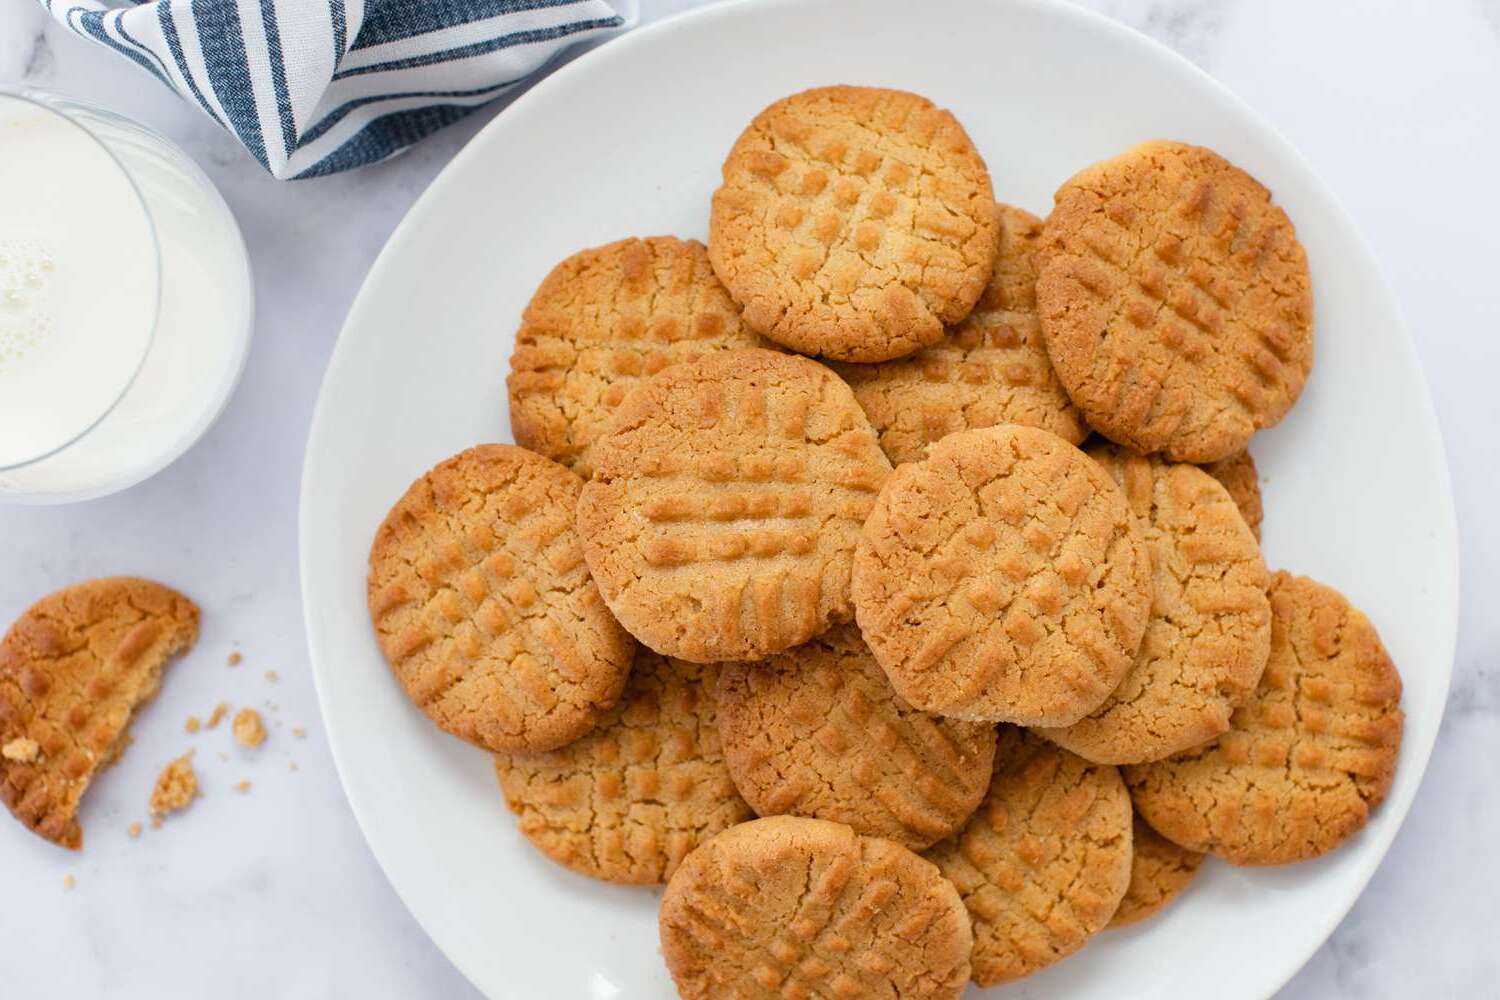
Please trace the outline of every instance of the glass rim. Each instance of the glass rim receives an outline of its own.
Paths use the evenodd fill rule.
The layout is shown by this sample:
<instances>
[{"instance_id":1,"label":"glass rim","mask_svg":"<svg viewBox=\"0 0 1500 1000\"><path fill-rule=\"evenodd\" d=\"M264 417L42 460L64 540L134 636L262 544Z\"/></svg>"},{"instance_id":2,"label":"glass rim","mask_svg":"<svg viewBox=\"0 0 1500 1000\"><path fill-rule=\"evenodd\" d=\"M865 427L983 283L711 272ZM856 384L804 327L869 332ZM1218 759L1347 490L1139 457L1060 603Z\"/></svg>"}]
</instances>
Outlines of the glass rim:
<instances>
[{"instance_id":1,"label":"glass rim","mask_svg":"<svg viewBox=\"0 0 1500 1000\"><path fill-rule=\"evenodd\" d=\"M9 98L29 104L45 113L63 121L76 130L103 153L125 179L145 219L154 263L155 284L149 329L143 347L132 371L113 400L91 421L75 434L45 452L8 464L0 459L0 473L19 471L36 465L62 452L87 436L115 411L136 383L155 344L161 318L163 281L161 249L154 216L144 195L131 172L103 140L69 113L70 107L136 125L132 120L87 101L24 85L17 86L0 83L0 99Z\"/></svg>"}]
</instances>

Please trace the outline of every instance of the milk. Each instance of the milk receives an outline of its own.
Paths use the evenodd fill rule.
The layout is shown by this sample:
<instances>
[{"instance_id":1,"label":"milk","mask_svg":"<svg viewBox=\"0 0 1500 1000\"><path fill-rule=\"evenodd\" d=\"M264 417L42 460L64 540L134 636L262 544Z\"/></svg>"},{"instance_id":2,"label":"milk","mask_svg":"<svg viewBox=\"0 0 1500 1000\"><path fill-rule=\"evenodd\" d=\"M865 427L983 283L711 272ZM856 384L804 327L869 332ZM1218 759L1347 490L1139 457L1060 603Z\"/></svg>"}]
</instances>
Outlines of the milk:
<instances>
[{"instance_id":1,"label":"milk","mask_svg":"<svg viewBox=\"0 0 1500 1000\"><path fill-rule=\"evenodd\" d=\"M251 285L243 245L232 217L212 186L186 157L155 134L100 110L50 98L43 104L0 92L0 499L46 502L85 498L121 489L157 471L191 445L219 413L242 367L250 329Z\"/></svg>"}]
</instances>

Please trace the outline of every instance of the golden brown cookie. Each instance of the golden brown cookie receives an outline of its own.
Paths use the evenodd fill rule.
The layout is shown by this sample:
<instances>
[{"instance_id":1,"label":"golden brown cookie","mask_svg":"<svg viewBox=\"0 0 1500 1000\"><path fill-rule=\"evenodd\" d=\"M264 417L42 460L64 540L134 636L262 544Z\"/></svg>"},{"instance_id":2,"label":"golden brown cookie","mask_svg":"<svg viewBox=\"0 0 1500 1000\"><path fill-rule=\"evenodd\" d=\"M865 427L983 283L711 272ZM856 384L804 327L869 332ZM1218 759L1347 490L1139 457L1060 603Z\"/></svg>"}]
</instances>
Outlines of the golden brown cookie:
<instances>
[{"instance_id":1,"label":"golden brown cookie","mask_svg":"<svg viewBox=\"0 0 1500 1000\"><path fill-rule=\"evenodd\" d=\"M1108 926L1118 928L1137 923L1161 910L1174 900L1196 876L1205 855L1185 849L1162 837L1137 816L1133 824L1131 874L1128 890Z\"/></svg>"},{"instance_id":2,"label":"golden brown cookie","mask_svg":"<svg viewBox=\"0 0 1500 1000\"><path fill-rule=\"evenodd\" d=\"M1011 424L950 435L930 448L927 460L898 467L882 490L861 535L855 562L853 593L860 630L900 696L920 710L957 718L1037 725L1070 725L1100 705L1130 668L1151 608L1151 567L1144 540L1115 481L1080 450L1046 431Z\"/></svg>"},{"instance_id":3,"label":"golden brown cookie","mask_svg":"<svg viewBox=\"0 0 1500 1000\"><path fill-rule=\"evenodd\" d=\"M708 251L715 271L743 310L750 328L799 352L841 360L872 362L898 357L939 341L945 324L955 324L971 311L990 277L997 253L992 187L984 161L952 114L911 93L873 88L838 86L809 90L778 101L759 113L735 144L722 168L723 183L713 197Z\"/></svg>"},{"instance_id":4,"label":"golden brown cookie","mask_svg":"<svg viewBox=\"0 0 1500 1000\"><path fill-rule=\"evenodd\" d=\"M1121 487L1144 534L1152 565L1152 605L1144 636L1132 667L1104 703L1083 719L1067 727L1041 729L1039 734L1094 762L1120 764L1154 761L1210 740L1229 729L1231 712L1253 691L1266 664L1270 643L1269 577L1258 546L1228 493L1210 474L1195 466L1139 456L1102 441L1086 451Z\"/></svg>"},{"instance_id":5,"label":"golden brown cookie","mask_svg":"<svg viewBox=\"0 0 1500 1000\"><path fill-rule=\"evenodd\" d=\"M191 647L198 632L199 610L188 598L160 584L139 578L117 577L87 581L50 594L29 608L0 640L0 743L5 751L0 762L0 796L15 817L40 836L73 850L81 847L82 833L76 814L81 799L96 774L119 756L128 741L127 729L135 709L156 694L165 662Z\"/></svg>"},{"instance_id":6,"label":"golden brown cookie","mask_svg":"<svg viewBox=\"0 0 1500 1000\"><path fill-rule=\"evenodd\" d=\"M1256 540L1260 540L1260 530L1264 515L1262 498L1257 468L1249 451L1244 450L1226 459L1208 464L1202 467L1224 486L1235 503Z\"/></svg>"},{"instance_id":7,"label":"golden brown cookie","mask_svg":"<svg viewBox=\"0 0 1500 1000\"><path fill-rule=\"evenodd\" d=\"M921 460L928 445L953 432L1012 422L1045 429L1077 445L1090 431L1053 372L1040 331L1035 302L1036 251L1041 242L1041 221L1016 207L997 206L1000 250L994 274L974 311L934 345L904 358L876 364L835 364L834 369L849 383L879 436L881 447L894 464Z\"/></svg>"},{"instance_id":8,"label":"golden brown cookie","mask_svg":"<svg viewBox=\"0 0 1500 1000\"><path fill-rule=\"evenodd\" d=\"M975 809L989 784L996 740L994 725L933 717L912 708L897 696L854 626L842 626L763 662L723 664L718 681L719 723L730 773L744 797L759 815L791 814L844 822L861 834L885 837L917 851L956 831Z\"/></svg>"},{"instance_id":9,"label":"golden brown cookie","mask_svg":"<svg viewBox=\"0 0 1500 1000\"><path fill-rule=\"evenodd\" d=\"M1278 572L1271 586L1272 633L1270 658L1256 692L1234 713L1231 730L1214 742L1162 761L1124 769L1138 812L1162 835L1188 849L1216 854L1239 866L1298 862L1331 851L1363 827L1390 787L1401 740L1400 678L1370 621L1338 592L1313 580Z\"/></svg>"},{"instance_id":10,"label":"golden brown cookie","mask_svg":"<svg viewBox=\"0 0 1500 1000\"><path fill-rule=\"evenodd\" d=\"M643 884L665 882L688 852L726 828L754 817L750 808L736 792L721 751L712 686L714 669L642 651L637 657L621 700L594 731L561 749L543 753L502 753L495 756L495 767L509 808L518 815L521 832L549 858L582 874L614 882Z\"/></svg>"},{"instance_id":11,"label":"golden brown cookie","mask_svg":"<svg viewBox=\"0 0 1500 1000\"><path fill-rule=\"evenodd\" d=\"M920 1000L959 997L967 984L972 940L969 918L957 893L930 863L891 841L857 835L847 825L780 815L734 826L689 854L670 881L662 900L659 921L663 955L683 1000L783 1000L788 997L845 998L881 997Z\"/></svg>"},{"instance_id":12,"label":"golden brown cookie","mask_svg":"<svg viewBox=\"0 0 1500 1000\"><path fill-rule=\"evenodd\" d=\"M591 447L632 385L672 364L704 352L765 345L740 320L739 309L714 275L702 243L665 236L625 240L581 251L556 266L541 284L523 314L507 382L512 429L517 443L560 462L586 478L592 473Z\"/></svg>"},{"instance_id":13,"label":"golden brown cookie","mask_svg":"<svg viewBox=\"0 0 1500 1000\"><path fill-rule=\"evenodd\" d=\"M1048 247L1037 285L1039 311L1049 353L1063 385L1095 430L1142 453L1162 451L1172 460L1207 463L1241 452L1255 430L1277 424L1295 402L1311 369L1313 307L1307 259L1290 220L1262 185L1209 149L1167 141L1151 141L1084 169L1059 188L1045 231Z\"/></svg>"},{"instance_id":14,"label":"golden brown cookie","mask_svg":"<svg viewBox=\"0 0 1500 1000\"><path fill-rule=\"evenodd\" d=\"M414 483L392 509L375 535L369 559L368 605L381 648L409 698L445 731L491 751L555 749L585 734L619 698L636 646L610 615L587 571L572 517L583 480L556 463L516 446L491 444L473 447L440 463Z\"/></svg>"},{"instance_id":15,"label":"golden brown cookie","mask_svg":"<svg viewBox=\"0 0 1500 1000\"><path fill-rule=\"evenodd\" d=\"M659 652L697 662L762 658L799 644L852 615L848 579L858 532L890 467L849 388L827 368L805 358L763 350L716 352L675 366L643 383L621 406L608 434L595 445L595 477L583 488L577 522L590 569L613 613L638 639Z\"/></svg>"},{"instance_id":16,"label":"golden brown cookie","mask_svg":"<svg viewBox=\"0 0 1500 1000\"><path fill-rule=\"evenodd\" d=\"M1095 765L1014 727L1002 727L993 780L983 803L962 831L924 853L956 885L972 918L974 930L973 979L981 987L1025 977L1073 953L1110 921L1131 880L1132 812L1128 794L1115 766Z\"/></svg>"}]
</instances>

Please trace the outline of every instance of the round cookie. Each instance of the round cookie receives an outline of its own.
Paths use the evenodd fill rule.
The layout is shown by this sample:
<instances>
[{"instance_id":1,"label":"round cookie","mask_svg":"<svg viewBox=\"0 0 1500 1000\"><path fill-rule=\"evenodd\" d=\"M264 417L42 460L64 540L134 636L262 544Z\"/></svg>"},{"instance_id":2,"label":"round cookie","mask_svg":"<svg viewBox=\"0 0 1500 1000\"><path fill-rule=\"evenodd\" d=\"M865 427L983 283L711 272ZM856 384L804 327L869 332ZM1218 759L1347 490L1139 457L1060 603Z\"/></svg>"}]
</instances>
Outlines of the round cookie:
<instances>
[{"instance_id":1,"label":"round cookie","mask_svg":"<svg viewBox=\"0 0 1500 1000\"><path fill-rule=\"evenodd\" d=\"M944 325L956 323L971 311L990 277L997 252L992 186L984 161L954 116L915 94L874 88L836 86L809 90L776 102L760 113L740 136L722 167L722 184L713 197L708 251L715 271L744 311L744 320L755 331L797 351L845 361L873 362L898 357L940 340Z\"/></svg>"},{"instance_id":2,"label":"round cookie","mask_svg":"<svg viewBox=\"0 0 1500 1000\"><path fill-rule=\"evenodd\" d=\"M41 837L73 850L81 847L82 831L77 816L78 805L95 775L117 758L129 741L127 729L135 709L157 693L166 661L191 647L198 633L199 610L188 598L160 584L139 578L115 577L87 581L50 594L25 611L0 640L0 797L16 818Z\"/></svg>"},{"instance_id":3,"label":"round cookie","mask_svg":"<svg viewBox=\"0 0 1500 1000\"><path fill-rule=\"evenodd\" d=\"M659 919L662 953L683 1000L782 1000L787 997L885 997L922 1000L959 997L967 985L972 938L969 917L954 887L930 863L891 841L858 835L847 826L822 820L777 816L735 826L690 853L669 882L662 900Z\"/></svg>"},{"instance_id":4,"label":"round cookie","mask_svg":"<svg viewBox=\"0 0 1500 1000\"><path fill-rule=\"evenodd\" d=\"M1041 243L1041 220L1015 207L998 205L999 253L994 273L974 311L934 345L903 358L872 365L838 364L833 367L851 386L879 436L881 447L894 464L921 460L928 445L953 432L1008 423L1024 424L1047 430L1077 445L1090 431L1053 372L1040 331L1035 302L1036 252Z\"/></svg>"},{"instance_id":5,"label":"round cookie","mask_svg":"<svg viewBox=\"0 0 1500 1000\"><path fill-rule=\"evenodd\" d=\"M1116 767L1093 764L1013 727L1002 727L993 779L983 804L960 833L924 853L958 889L972 918L975 938L972 961L974 981L982 987L1023 978L1070 955L1110 922L1131 881L1132 819L1130 799Z\"/></svg>"},{"instance_id":6,"label":"round cookie","mask_svg":"<svg viewBox=\"0 0 1500 1000\"><path fill-rule=\"evenodd\" d=\"M1237 865L1269 865L1305 860L1333 850L1366 824L1371 811L1384 799L1393 778L1403 725L1400 678L1370 621L1335 590L1312 580L1278 572L1270 589L1272 630L1270 658L1256 692L1234 713L1231 730L1214 742L1163 761L1129 767L1123 770L1138 811L1160 834L1190 850L1213 853Z\"/></svg>"},{"instance_id":7,"label":"round cookie","mask_svg":"<svg viewBox=\"0 0 1500 1000\"><path fill-rule=\"evenodd\" d=\"M708 351L761 346L765 343L742 324L738 308L713 273L702 243L665 236L624 240L578 252L555 267L538 288L523 315L507 381L511 426L517 443L557 461L588 479L592 471L591 448L631 386L670 365Z\"/></svg>"},{"instance_id":8,"label":"round cookie","mask_svg":"<svg viewBox=\"0 0 1500 1000\"><path fill-rule=\"evenodd\" d=\"M849 579L858 532L890 467L849 388L827 368L808 359L765 350L716 352L675 366L644 382L622 405L608 434L595 445L595 476L583 489L576 516L589 567L614 615L642 642L662 653L696 662L759 659L799 644L852 616Z\"/></svg>"},{"instance_id":9,"label":"round cookie","mask_svg":"<svg viewBox=\"0 0 1500 1000\"><path fill-rule=\"evenodd\" d=\"M1107 927L1118 928L1137 923L1161 910L1174 900L1196 876L1205 855L1185 849L1162 837L1137 816L1133 824L1131 877L1128 890Z\"/></svg>"},{"instance_id":10,"label":"round cookie","mask_svg":"<svg viewBox=\"0 0 1500 1000\"><path fill-rule=\"evenodd\" d=\"M622 698L592 732L561 749L543 753L503 753L495 755L495 768L509 808L518 815L521 832L550 859L583 874L613 882L643 884L665 882L688 852L722 830L753 817L751 809L736 792L721 751L712 690L713 668L642 651L636 658Z\"/></svg>"},{"instance_id":11,"label":"round cookie","mask_svg":"<svg viewBox=\"0 0 1500 1000\"><path fill-rule=\"evenodd\" d=\"M1173 460L1207 464L1242 451L1254 431L1278 423L1299 396L1313 363L1313 306L1307 259L1289 219L1262 185L1209 149L1166 141L1151 141L1084 169L1059 188L1045 231L1048 247L1037 285L1039 311L1049 353L1061 382L1095 430L1142 453L1162 451Z\"/></svg>"},{"instance_id":12,"label":"round cookie","mask_svg":"<svg viewBox=\"0 0 1500 1000\"><path fill-rule=\"evenodd\" d=\"M517 446L492 444L473 447L442 462L416 481L394 506L376 533L369 557L368 606L381 649L409 698L445 731L490 751L556 749L588 732L621 694L636 644L610 615L585 567L572 516L583 480L558 464Z\"/></svg>"},{"instance_id":13,"label":"round cookie","mask_svg":"<svg viewBox=\"0 0 1500 1000\"><path fill-rule=\"evenodd\" d=\"M745 798L759 815L792 814L846 823L861 834L888 838L917 851L956 831L975 809L989 784L997 735L992 725L939 718L915 710L898 698L854 626L841 626L789 651L761 662L724 664L720 671L717 692L720 730L731 776Z\"/></svg>"},{"instance_id":14,"label":"round cookie","mask_svg":"<svg viewBox=\"0 0 1500 1000\"><path fill-rule=\"evenodd\" d=\"M1257 468L1249 451L1244 450L1226 459L1208 464L1202 467L1224 486L1235 503L1258 543L1261 537L1260 530L1264 515L1262 498Z\"/></svg>"},{"instance_id":15,"label":"round cookie","mask_svg":"<svg viewBox=\"0 0 1500 1000\"><path fill-rule=\"evenodd\" d=\"M1144 631L1151 602L1151 566L1144 540L1115 481L1080 450L1047 432L1014 424L953 434L931 447L927 460L898 467L881 492L862 533L855 561L853 593L860 630L900 696L918 709L955 718L1037 725L1070 725L1099 706L1129 670Z\"/></svg>"},{"instance_id":16,"label":"round cookie","mask_svg":"<svg viewBox=\"0 0 1500 1000\"><path fill-rule=\"evenodd\" d=\"M1155 761L1210 740L1229 729L1231 712L1253 691L1266 664L1270 646L1269 576L1256 542L1226 490L1201 468L1140 456L1103 442L1086 450L1121 487L1146 539L1152 565L1152 605L1144 636L1132 667L1102 705L1070 727L1037 730L1045 737L1093 762L1119 764Z\"/></svg>"}]
</instances>

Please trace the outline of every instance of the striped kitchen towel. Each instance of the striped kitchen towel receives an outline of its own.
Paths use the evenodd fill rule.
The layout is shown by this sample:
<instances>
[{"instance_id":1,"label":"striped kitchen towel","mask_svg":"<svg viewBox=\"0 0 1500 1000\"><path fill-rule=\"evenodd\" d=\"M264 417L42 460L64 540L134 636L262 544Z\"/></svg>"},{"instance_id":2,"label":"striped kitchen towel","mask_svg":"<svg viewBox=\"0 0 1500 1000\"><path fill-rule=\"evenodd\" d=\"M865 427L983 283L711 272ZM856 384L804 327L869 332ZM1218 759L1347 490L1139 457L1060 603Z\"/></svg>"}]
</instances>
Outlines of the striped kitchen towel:
<instances>
[{"instance_id":1,"label":"striped kitchen towel","mask_svg":"<svg viewBox=\"0 0 1500 1000\"><path fill-rule=\"evenodd\" d=\"M136 62L230 131L276 177L286 179L323 175L382 160L510 90L571 45L633 26L637 18L635 0L153 0L115 8L100 0L40 0L59 22Z\"/></svg>"}]
</instances>

